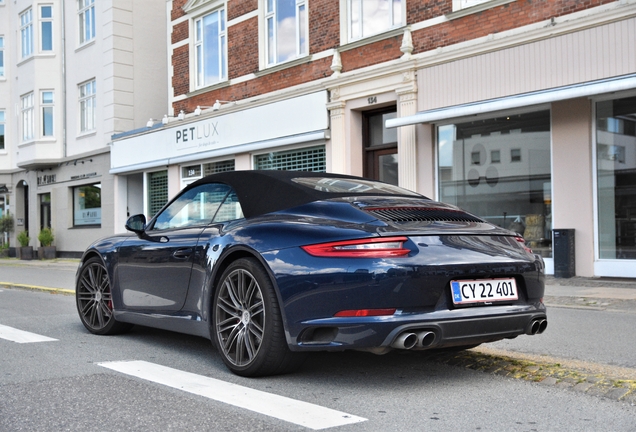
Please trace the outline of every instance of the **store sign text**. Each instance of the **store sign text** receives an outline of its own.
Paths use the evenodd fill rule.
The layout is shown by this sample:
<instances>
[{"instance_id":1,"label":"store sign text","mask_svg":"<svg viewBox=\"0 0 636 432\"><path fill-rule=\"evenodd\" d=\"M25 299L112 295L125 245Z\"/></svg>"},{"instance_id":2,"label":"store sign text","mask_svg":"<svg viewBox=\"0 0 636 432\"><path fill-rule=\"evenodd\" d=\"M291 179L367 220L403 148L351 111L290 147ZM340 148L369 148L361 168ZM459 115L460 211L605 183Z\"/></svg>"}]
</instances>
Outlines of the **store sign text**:
<instances>
[{"instance_id":1,"label":"store sign text","mask_svg":"<svg viewBox=\"0 0 636 432\"><path fill-rule=\"evenodd\" d=\"M218 125L218 122L214 123L211 122L193 127L176 130L176 143L185 142L203 139L211 137L219 134L217 129Z\"/></svg>"}]
</instances>

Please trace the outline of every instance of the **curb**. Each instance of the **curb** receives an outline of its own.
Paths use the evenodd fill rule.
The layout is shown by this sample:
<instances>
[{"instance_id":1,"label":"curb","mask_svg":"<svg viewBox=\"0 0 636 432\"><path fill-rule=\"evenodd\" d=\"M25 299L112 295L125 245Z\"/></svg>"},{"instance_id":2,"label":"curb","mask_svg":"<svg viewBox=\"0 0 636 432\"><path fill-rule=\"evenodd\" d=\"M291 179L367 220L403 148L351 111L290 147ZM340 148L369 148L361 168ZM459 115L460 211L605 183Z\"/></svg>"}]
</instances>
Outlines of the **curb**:
<instances>
[{"instance_id":1,"label":"curb","mask_svg":"<svg viewBox=\"0 0 636 432\"><path fill-rule=\"evenodd\" d=\"M567 360L558 358L557 362L529 360L522 355L516 356L512 353L507 351L503 354L491 349L481 347L459 352L433 352L422 354L428 360L500 376L534 382L539 384L569 389L594 396L607 398L612 400L624 402L632 406L636 406L636 379L627 379L589 370L579 367L572 367L567 365ZM636 370L631 370L625 375L636 375Z\"/></svg>"},{"instance_id":2,"label":"curb","mask_svg":"<svg viewBox=\"0 0 636 432\"><path fill-rule=\"evenodd\" d=\"M75 295L75 290L72 290L60 288L54 288L32 285L22 284L18 284L10 282L0 282L0 288L15 289L30 290L44 292L48 292L52 294Z\"/></svg>"}]
</instances>

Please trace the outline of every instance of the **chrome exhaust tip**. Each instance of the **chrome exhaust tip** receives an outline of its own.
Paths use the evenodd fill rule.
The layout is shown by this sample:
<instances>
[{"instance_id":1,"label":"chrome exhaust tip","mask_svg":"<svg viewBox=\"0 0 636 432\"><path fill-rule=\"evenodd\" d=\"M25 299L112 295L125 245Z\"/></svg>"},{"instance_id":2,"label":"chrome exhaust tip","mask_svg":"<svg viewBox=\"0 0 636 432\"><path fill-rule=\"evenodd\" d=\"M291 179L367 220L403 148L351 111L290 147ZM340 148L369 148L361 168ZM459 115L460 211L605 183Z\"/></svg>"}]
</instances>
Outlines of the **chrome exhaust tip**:
<instances>
[{"instance_id":1,"label":"chrome exhaust tip","mask_svg":"<svg viewBox=\"0 0 636 432\"><path fill-rule=\"evenodd\" d=\"M419 348L423 348L431 346L434 343L435 339L435 333L431 331L421 331L416 333L417 337L417 342L416 346Z\"/></svg>"},{"instance_id":2,"label":"chrome exhaust tip","mask_svg":"<svg viewBox=\"0 0 636 432\"><path fill-rule=\"evenodd\" d=\"M527 331L526 330L526 334L533 335L540 334L544 332L546 330L547 326L547 319L541 319L543 318L539 319L536 319L531 322Z\"/></svg>"},{"instance_id":3,"label":"chrome exhaust tip","mask_svg":"<svg viewBox=\"0 0 636 432\"><path fill-rule=\"evenodd\" d=\"M414 333L408 332L404 332L399 335L391 345L393 348L402 349L410 349L416 346L418 342L418 336Z\"/></svg>"}]
</instances>

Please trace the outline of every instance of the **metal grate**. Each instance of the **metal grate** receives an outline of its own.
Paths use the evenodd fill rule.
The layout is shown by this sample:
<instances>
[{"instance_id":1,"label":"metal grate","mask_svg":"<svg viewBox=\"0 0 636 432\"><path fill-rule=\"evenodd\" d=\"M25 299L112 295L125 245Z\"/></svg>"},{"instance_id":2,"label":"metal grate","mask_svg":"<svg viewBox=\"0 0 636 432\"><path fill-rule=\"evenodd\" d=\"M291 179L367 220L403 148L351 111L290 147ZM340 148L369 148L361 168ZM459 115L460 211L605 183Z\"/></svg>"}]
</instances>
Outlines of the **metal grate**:
<instances>
[{"instance_id":1,"label":"metal grate","mask_svg":"<svg viewBox=\"0 0 636 432\"><path fill-rule=\"evenodd\" d=\"M225 161L214 162L208 163L203 165L204 174L202 175L207 176L216 173L224 172L229 171L235 171L235 160L227 160Z\"/></svg>"},{"instance_id":2,"label":"metal grate","mask_svg":"<svg viewBox=\"0 0 636 432\"><path fill-rule=\"evenodd\" d=\"M485 222L481 219L459 210L443 208L415 207L395 207L393 208L366 208L365 211L375 216L379 219L396 223L423 222Z\"/></svg>"},{"instance_id":3,"label":"metal grate","mask_svg":"<svg viewBox=\"0 0 636 432\"><path fill-rule=\"evenodd\" d=\"M168 176L167 171L159 171L159 172L148 173L148 214L152 217L168 202Z\"/></svg>"},{"instance_id":4,"label":"metal grate","mask_svg":"<svg viewBox=\"0 0 636 432\"><path fill-rule=\"evenodd\" d=\"M315 172L326 172L326 163L325 146L319 146L317 147L306 148L287 151L273 152L266 154L255 156L254 161L255 169L264 170L312 171Z\"/></svg>"}]
</instances>

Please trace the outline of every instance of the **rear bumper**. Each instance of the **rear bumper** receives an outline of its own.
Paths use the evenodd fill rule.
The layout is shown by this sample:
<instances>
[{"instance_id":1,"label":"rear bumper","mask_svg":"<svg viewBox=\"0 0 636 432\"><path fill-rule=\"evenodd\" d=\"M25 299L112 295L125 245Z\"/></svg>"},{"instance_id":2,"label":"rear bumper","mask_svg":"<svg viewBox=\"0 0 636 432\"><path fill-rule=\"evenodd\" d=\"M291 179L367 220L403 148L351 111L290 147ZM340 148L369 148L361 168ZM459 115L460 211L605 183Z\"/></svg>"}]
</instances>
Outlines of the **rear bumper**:
<instances>
[{"instance_id":1,"label":"rear bumper","mask_svg":"<svg viewBox=\"0 0 636 432\"><path fill-rule=\"evenodd\" d=\"M429 335L425 346L417 345L412 349L426 349L470 345L491 342L524 334L533 334L533 324L547 319L545 307L541 302L533 305L515 306L493 306L408 314L397 313L393 316L383 317L330 318L303 322L303 329L290 344L290 348L295 351L335 351L351 349L356 350L381 350L387 348L396 347L396 341L405 334L412 333L432 332L434 336Z\"/></svg>"}]
</instances>

